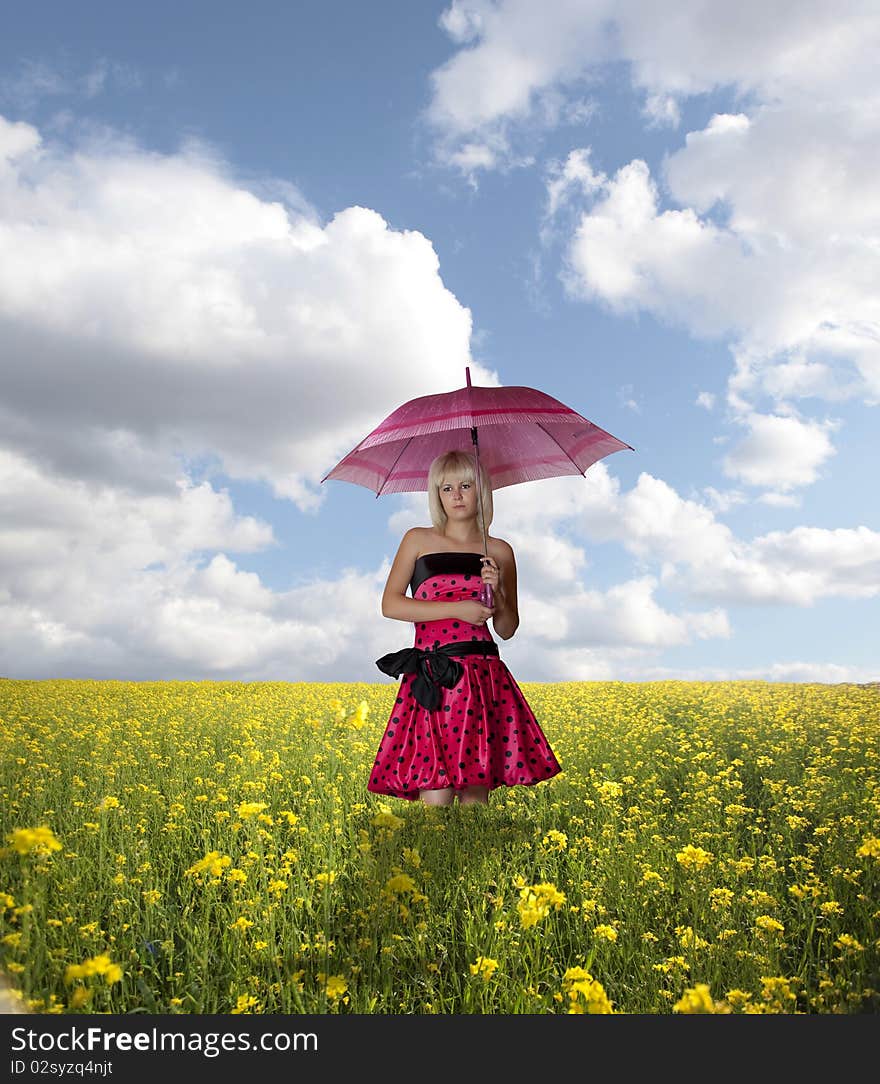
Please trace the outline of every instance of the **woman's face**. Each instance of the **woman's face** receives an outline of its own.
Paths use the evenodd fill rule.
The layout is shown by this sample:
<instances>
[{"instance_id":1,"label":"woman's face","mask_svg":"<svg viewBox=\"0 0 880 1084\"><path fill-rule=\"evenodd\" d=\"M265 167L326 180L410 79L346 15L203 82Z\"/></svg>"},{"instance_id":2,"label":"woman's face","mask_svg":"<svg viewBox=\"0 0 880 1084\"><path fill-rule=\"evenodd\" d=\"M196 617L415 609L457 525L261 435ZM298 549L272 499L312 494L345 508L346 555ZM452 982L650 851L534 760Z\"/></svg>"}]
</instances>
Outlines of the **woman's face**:
<instances>
[{"instance_id":1,"label":"woman's face","mask_svg":"<svg viewBox=\"0 0 880 1084\"><path fill-rule=\"evenodd\" d=\"M448 477L440 483L439 492L442 507L449 520L463 520L475 516L477 509L477 496L475 483L458 478Z\"/></svg>"}]
</instances>

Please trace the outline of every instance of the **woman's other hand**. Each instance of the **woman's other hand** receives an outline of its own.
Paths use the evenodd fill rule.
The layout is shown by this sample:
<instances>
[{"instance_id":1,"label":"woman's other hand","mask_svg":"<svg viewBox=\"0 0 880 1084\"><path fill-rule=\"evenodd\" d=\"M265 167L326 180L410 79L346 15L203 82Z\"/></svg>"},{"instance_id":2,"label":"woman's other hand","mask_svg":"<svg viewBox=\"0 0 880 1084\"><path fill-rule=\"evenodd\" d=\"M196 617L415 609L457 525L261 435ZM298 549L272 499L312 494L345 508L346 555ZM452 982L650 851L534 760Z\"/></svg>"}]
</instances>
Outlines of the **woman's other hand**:
<instances>
[{"instance_id":1,"label":"woman's other hand","mask_svg":"<svg viewBox=\"0 0 880 1084\"><path fill-rule=\"evenodd\" d=\"M457 604L462 620L470 624L480 626L485 625L489 618L493 616L494 612L494 608L488 607L476 600L464 600Z\"/></svg>"}]
</instances>

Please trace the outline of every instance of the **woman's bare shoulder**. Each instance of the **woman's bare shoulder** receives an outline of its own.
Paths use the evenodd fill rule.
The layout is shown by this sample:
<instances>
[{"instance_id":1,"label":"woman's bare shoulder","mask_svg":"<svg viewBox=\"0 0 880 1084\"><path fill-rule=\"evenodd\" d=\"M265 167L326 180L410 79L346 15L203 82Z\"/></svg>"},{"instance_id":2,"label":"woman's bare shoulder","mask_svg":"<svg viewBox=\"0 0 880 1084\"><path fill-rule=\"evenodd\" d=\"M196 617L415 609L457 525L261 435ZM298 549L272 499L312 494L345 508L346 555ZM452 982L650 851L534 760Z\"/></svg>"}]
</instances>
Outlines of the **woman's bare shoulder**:
<instances>
[{"instance_id":1,"label":"woman's bare shoulder","mask_svg":"<svg viewBox=\"0 0 880 1084\"><path fill-rule=\"evenodd\" d=\"M421 539L433 533L433 528L421 526L415 526L408 529L405 533L403 537L404 540Z\"/></svg>"},{"instance_id":2,"label":"woman's bare shoulder","mask_svg":"<svg viewBox=\"0 0 880 1084\"><path fill-rule=\"evenodd\" d=\"M500 560L509 561L514 559L514 553L512 547L506 540L492 536L487 538L490 556Z\"/></svg>"},{"instance_id":3,"label":"woman's bare shoulder","mask_svg":"<svg viewBox=\"0 0 880 1084\"><path fill-rule=\"evenodd\" d=\"M433 532L432 528L420 526L416 526L408 529L403 536L400 545L400 549L408 552L412 552L415 556L425 551L427 541Z\"/></svg>"}]
</instances>

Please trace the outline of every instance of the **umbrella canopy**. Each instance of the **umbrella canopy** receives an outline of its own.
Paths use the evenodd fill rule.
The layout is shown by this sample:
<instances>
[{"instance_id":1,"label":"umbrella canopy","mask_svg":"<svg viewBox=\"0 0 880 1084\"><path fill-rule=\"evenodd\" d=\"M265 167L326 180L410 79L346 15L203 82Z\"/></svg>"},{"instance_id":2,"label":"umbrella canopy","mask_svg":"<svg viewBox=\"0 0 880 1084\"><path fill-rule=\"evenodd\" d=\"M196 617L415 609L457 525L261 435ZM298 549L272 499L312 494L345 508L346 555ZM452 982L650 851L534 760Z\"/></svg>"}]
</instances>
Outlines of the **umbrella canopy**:
<instances>
[{"instance_id":1,"label":"umbrella canopy","mask_svg":"<svg viewBox=\"0 0 880 1084\"><path fill-rule=\"evenodd\" d=\"M486 470L493 490L528 481L584 473L595 462L614 452L632 448L558 400L531 387L511 386L489 387L470 385L470 369L466 368L466 386L453 391L411 399L392 412L321 480L337 479L364 486L379 495L402 492L427 491L429 466L438 455L454 450L477 453L479 463Z\"/></svg>"}]
</instances>

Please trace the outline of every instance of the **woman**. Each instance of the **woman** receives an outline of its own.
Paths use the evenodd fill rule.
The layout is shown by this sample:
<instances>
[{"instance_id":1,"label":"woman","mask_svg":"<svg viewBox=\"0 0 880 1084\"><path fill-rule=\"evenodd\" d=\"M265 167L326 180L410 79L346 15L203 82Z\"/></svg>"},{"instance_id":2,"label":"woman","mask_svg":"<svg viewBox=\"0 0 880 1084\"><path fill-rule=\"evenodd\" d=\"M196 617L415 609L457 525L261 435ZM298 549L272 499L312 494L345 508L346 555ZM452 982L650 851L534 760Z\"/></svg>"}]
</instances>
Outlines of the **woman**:
<instances>
[{"instance_id":1,"label":"woman","mask_svg":"<svg viewBox=\"0 0 880 1084\"><path fill-rule=\"evenodd\" d=\"M519 624L515 557L509 543L487 535L488 553L484 553L474 460L464 452L450 451L436 458L430 467L428 497L433 527L413 527L404 534L391 568L382 598L382 616L415 624L415 646L384 656L376 665L391 676L404 675L370 775L368 791L447 807L458 795L461 804L487 804L489 791L499 786L532 785L560 773L560 766L523 694L504 663L486 624L491 618L494 630L504 641L513 636ZM481 466L482 509L486 529L492 521L492 493L485 471ZM493 606L480 601L481 583L492 586Z\"/></svg>"}]
</instances>

